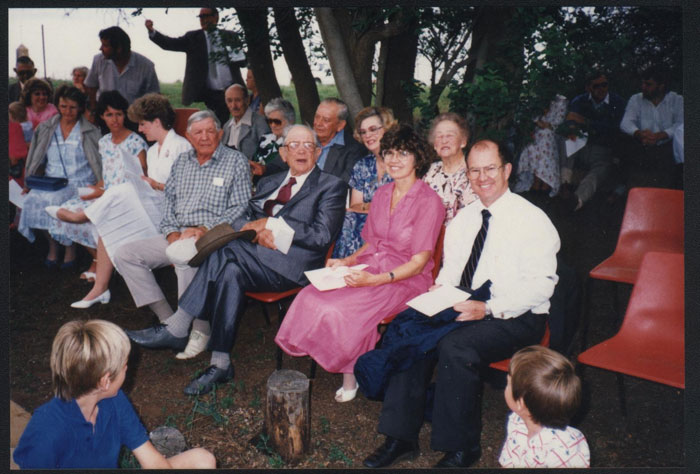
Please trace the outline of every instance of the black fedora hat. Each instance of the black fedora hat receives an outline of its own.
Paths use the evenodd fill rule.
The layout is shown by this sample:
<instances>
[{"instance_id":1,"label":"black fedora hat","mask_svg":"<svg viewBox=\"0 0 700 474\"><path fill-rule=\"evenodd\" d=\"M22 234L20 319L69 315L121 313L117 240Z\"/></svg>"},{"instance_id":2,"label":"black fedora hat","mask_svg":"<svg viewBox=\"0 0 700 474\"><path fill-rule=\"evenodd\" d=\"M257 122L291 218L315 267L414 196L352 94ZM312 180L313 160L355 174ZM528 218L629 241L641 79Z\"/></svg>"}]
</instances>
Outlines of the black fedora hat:
<instances>
[{"instance_id":1,"label":"black fedora hat","mask_svg":"<svg viewBox=\"0 0 700 474\"><path fill-rule=\"evenodd\" d=\"M213 252L227 243L235 239L244 239L249 241L254 239L256 235L255 230L234 231L230 224L226 223L222 223L214 227L208 231L197 240L195 244L198 253L188 262L188 265L194 267L198 266Z\"/></svg>"}]
</instances>

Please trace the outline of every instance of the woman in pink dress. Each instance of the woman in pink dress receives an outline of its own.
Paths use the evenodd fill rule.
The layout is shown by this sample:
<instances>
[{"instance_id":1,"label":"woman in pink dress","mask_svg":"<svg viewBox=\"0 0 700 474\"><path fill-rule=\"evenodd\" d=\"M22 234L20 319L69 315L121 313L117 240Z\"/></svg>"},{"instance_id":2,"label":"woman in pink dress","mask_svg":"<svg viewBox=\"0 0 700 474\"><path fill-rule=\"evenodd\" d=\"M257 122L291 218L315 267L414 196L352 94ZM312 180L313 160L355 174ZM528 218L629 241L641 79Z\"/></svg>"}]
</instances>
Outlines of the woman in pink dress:
<instances>
[{"instance_id":1,"label":"woman in pink dress","mask_svg":"<svg viewBox=\"0 0 700 474\"><path fill-rule=\"evenodd\" d=\"M432 255L445 213L445 208L439 196L421 179L433 161L434 153L430 146L406 124L388 129L381 141L381 154L387 171L394 181L379 188L374 196L362 235L365 242L354 254L341 259L329 259L326 265L332 267L368 264L364 270L351 272L344 278L348 287L322 292L309 285L298 294L283 321L275 341L284 351L293 356L311 355L326 371L343 374L343 385L336 393L335 399L340 403L354 399L358 386L352 370L359 356L374 348L379 338L376 325L385 317L405 309L407 300L427 291L432 282Z\"/></svg>"}]
</instances>

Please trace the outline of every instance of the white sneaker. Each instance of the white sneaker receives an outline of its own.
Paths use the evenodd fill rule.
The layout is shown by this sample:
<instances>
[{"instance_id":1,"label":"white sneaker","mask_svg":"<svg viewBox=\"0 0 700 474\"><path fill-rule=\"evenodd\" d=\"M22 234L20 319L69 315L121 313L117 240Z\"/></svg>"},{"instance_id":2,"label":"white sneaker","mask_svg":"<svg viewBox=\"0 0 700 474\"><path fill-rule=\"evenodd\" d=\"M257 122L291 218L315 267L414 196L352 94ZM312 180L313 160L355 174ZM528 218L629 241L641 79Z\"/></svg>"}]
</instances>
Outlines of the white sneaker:
<instances>
[{"instance_id":1,"label":"white sneaker","mask_svg":"<svg viewBox=\"0 0 700 474\"><path fill-rule=\"evenodd\" d=\"M178 353L175 357L180 360L193 358L205 350L211 335L207 335L200 331L192 329L187 345L183 351Z\"/></svg>"}]
</instances>

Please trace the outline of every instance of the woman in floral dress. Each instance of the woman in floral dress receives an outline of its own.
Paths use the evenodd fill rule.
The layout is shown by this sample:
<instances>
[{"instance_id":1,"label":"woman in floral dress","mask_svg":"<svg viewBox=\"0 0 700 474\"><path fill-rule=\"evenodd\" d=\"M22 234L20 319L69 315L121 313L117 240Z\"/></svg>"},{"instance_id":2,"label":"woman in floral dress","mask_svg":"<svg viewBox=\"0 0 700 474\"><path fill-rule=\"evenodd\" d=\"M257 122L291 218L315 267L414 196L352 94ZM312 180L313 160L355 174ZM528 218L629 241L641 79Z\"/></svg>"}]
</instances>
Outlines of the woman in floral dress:
<instances>
[{"instance_id":1,"label":"woman in floral dress","mask_svg":"<svg viewBox=\"0 0 700 474\"><path fill-rule=\"evenodd\" d=\"M125 118L129 103L116 91L106 91L101 94L96 107L97 114L111 132L99 139L99 150L102 161L102 180L96 185L86 186L92 190L91 194L75 197L57 206L48 206L46 212L56 218L49 231L53 238L64 245L69 245L72 241L84 246L95 258L98 241L98 236L93 224L89 222L84 210L98 198L110 187L125 182L127 171L140 175L145 174L147 144L139 135L124 126ZM94 273L96 268L96 260L93 261L88 273Z\"/></svg>"},{"instance_id":2,"label":"woman in floral dress","mask_svg":"<svg viewBox=\"0 0 700 474\"><path fill-rule=\"evenodd\" d=\"M472 190L466 172L466 162L464 151L469 139L469 132L468 125L465 119L457 114L449 112L440 114L432 121L428 139L441 160L433 163L423 179L440 196L446 209L445 226L449 223L458 211L478 198Z\"/></svg>"},{"instance_id":3,"label":"woman in floral dress","mask_svg":"<svg viewBox=\"0 0 700 474\"><path fill-rule=\"evenodd\" d=\"M535 119L536 129L533 135L533 142L527 145L520 154L517 176L514 192L522 193L531 189L549 191L549 196L553 197L559 192L560 182L560 160L554 131L564 120L567 108L567 98L561 95L556 95L542 116Z\"/></svg>"},{"instance_id":4,"label":"woman in floral dress","mask_svg":"<svg viewBox=\"0 0 700 474\"><path fill-rule=\"evenodd\" d=\"M372 199L377 188L392 181L391 176L386 172L383 160L379 157L380 142L386 130L396 124L393 113L390 109L382 107L366 107L357 114L354 123L358 125L354 133L355 139L362 142L371 153L361 159L354 165L349 182L351 189L350 206L346 211L344 222L333 252L333 258L343 258L352 254L364 244L361 234Z\"/></svg>"}]
</instances>

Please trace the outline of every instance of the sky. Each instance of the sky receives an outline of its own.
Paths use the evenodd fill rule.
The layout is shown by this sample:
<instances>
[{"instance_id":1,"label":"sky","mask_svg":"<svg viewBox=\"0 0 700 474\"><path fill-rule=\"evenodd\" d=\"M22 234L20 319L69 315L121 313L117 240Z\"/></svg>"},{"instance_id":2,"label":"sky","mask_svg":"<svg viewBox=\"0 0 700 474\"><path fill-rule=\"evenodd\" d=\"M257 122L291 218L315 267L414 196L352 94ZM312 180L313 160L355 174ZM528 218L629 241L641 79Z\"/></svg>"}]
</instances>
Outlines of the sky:
<instances>
[{"instance_id":1,"label":"sky","mask_svg":"<svg viewBox=\"0 0 700 474\"><path fill-rule=\"evenodd\" d=\"M131 39L132 50L145 56L154 62L159 80L166 83L184 79L185 53L165 51L150 41L144 23L146 19L152 19L155 29L168 36L178 37L191 30L200 28L198 14L199 8L160 8L144 8L141 16L131 17L132 8L124 8L121 17L117 8L67 8L45 9L34 8L18 9L8 9L8 77L15 77L14 70L17 48L21 43L28 48L29 56L33 59L38 70L37 76L44 77L46 71L48 77L58 79L70 79L72 70L76 66L91 66L93 56L99 53L99 31L107 27L117 25L124 29ZM289 85L291 76L284 60L281 56L274 62L278 81L282 85ZM419 79L427 81L430 76L419 62L417 70ZM312 71L324 84L332 83L333 79L318 71ZM44 68L42 49L42 24L44 28L44 37L46 68Z\"/></svg>"}]
</instances>

